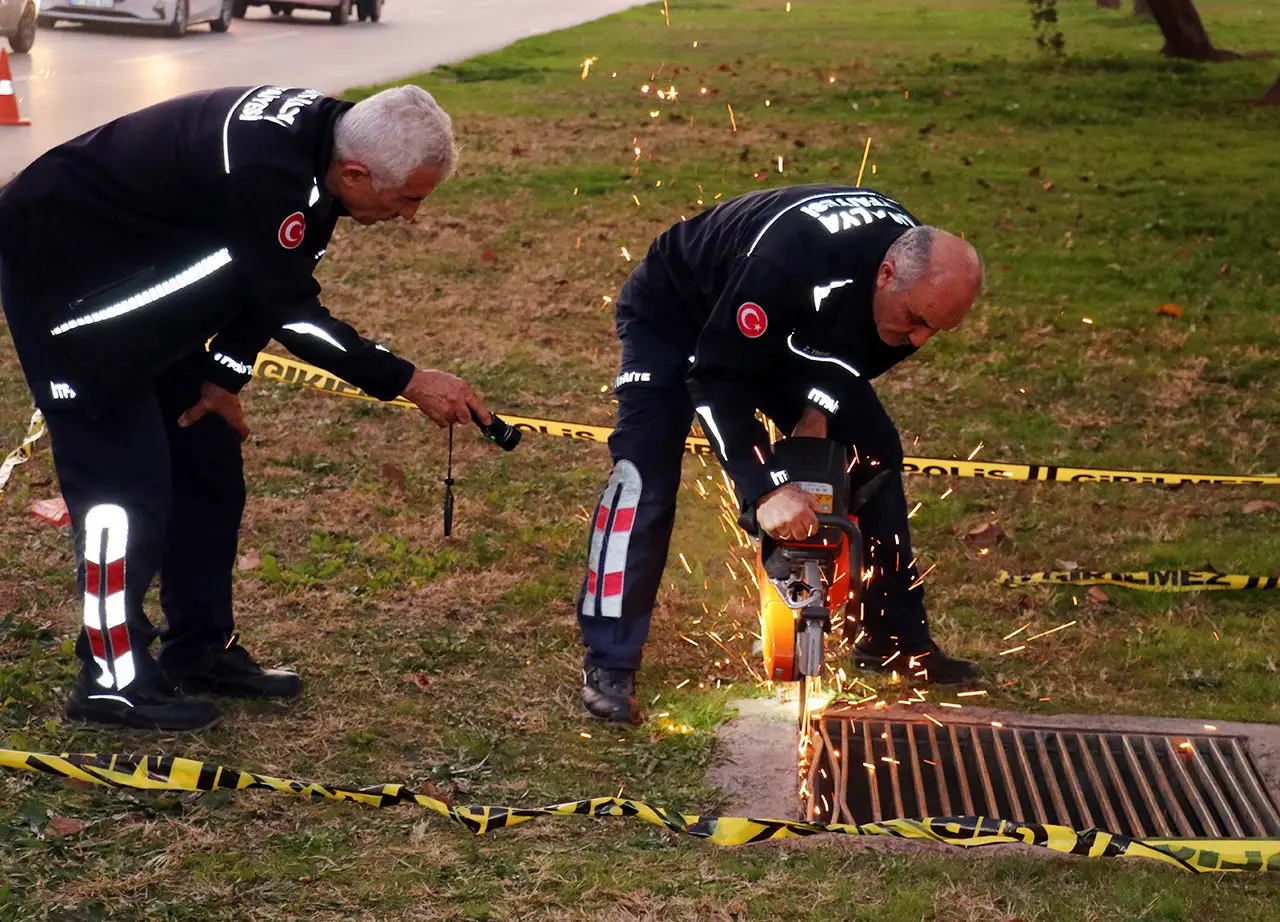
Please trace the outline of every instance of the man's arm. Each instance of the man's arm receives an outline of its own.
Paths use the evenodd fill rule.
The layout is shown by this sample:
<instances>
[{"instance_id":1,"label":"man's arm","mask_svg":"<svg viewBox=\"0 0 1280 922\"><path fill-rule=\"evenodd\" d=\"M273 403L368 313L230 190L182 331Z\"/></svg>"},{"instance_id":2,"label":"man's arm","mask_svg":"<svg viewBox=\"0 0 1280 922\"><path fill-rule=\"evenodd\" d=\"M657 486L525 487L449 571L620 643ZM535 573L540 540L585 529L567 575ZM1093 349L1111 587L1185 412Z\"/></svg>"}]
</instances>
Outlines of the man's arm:
<instances>
[{"instance_id":1,"label":"man's arm","mask_svg":"<svg viewBox=\"0 0 1280 922\"><path fill-rule=\"evenodd\" d=\"M232 325L210 345L211 380L233 393L247 383L257 352L273 337L301 359L316 364L384 401L405 395L439 425L469 421L472 409L485 421L490 415L479 397L463 381L445 373L420 370L385 347L362 337L348 324L332 316L319 300L320 287L313 275L317 254L309 252L306 243L307 222L324 220L324 215L313 209L322 198L312 181L306 182L284 170L252 169L233 174L226 215L232 258L247 283L257 314Z\"/></svg>"},{"instance_id":2,"label":"man's arm","mask_svg":"<svg viewBox=\"0 0 1280 922\"><path fill-rule=\"evenodd\" d=\"M332 316L319 300L320 287L313 275L318 255L307 244L308 225L327 219L328 198L320 195L314 179L302 179L283 169L248 168L232 173L225 222L228 229L233 265L246 281L256 312L239 320L215 340L210 349L212 362L238 374L240 387L246 382L245 367L272 336L301 358L325 368L380 399L393 399L401 394L413 374L412 364L393 355L390 351L362 338L350 325ZM237 383L229 373L214 371L222 377L221 386Z\"/></svg>"},{"instance_id":3,"label":"man's arm","mask_svg":"<svg viewBox=\"0 0 1280 922\"><path fill-rule=\"evenodd\" d=\"M699 337L687 383L697 413L712 446L734 483L740 501L744 506L788 483L791 475L774 460L766 429L756 418L755 394L762 389L789 387L784 375L789 364L787 338L804 321L803 304L785 271L762 259L743 257Z\"/></svg>"}]
</instances>

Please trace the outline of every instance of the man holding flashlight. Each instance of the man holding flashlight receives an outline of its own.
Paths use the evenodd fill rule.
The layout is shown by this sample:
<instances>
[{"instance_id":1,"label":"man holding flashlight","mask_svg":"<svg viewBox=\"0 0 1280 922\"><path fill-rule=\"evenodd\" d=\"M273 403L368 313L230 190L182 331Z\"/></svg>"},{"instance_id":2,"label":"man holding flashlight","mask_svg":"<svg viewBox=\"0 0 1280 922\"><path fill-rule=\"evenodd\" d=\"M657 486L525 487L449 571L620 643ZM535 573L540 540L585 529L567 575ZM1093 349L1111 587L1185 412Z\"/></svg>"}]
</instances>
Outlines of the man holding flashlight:
<instances>
[{"instance_id":1,"label":"man holding flashlight","mask_svg":"<svg viewBox=\"0 0 1280 922\"><path fill-rule=\"evenodd\" d=\"M465 382L443 372L419 369L328 313L313 275L340 215L364 224L414 217L422 201L452 173L456 157L450 119L427 92L416 86L393 88L354 105L301 88L260 86L200 92L143 109L57 147L31 164L0 192L0 297L29 387L47 420L59 482L74 526L84 621L76 647L83 669L66 706L71 718L135 728L172 731L203 729L217 720L217 707L190 694L291 699L300 693L300 678L290 671L261 668L235 639L231 577L245 497L241 444L248 432L236 394L250 379L255 357L270 339L385 401L404 395L439 426L492 419L483 402ZM157 633L143 612L143 597L158 572L166 624L157 662L147 650Z\"/></svg>"},{"instance_id":2,"label":"man holding flashlight","mask_svg":"<svg viewBox=\"0 0 1280 922\"><path fill-rule=\"evenodd\" d=\"M792 435L835 439L853 447L853 478L863 482L882 470L902 470L901 438L869 382L915 352L937 332L954 329L967 314L983 284L983 263L971 244L935 228L922 226L897 202L873 190L815 184L749 193L678 224L659 236L616 300L616 324L622 347L616 428L608 441L615 465L592 520L587 569L578 601L578 619L585 644L583 703L592 717L615 722L639 721L634 682L668 551L680 481L684 439L696 414L743 507L754 504L761 529L778 538L802 539L815 531L817 503L774 458L765 427L755 417L759 410ZM845 619L859 667L875 670L914 661L930 682L959 683L977 676L971 663L945 655L930 635L910 539L902 477L898 472L858 512L866 543L864 567L874 571L860 611Z\"/></svg>"}]
</instances>

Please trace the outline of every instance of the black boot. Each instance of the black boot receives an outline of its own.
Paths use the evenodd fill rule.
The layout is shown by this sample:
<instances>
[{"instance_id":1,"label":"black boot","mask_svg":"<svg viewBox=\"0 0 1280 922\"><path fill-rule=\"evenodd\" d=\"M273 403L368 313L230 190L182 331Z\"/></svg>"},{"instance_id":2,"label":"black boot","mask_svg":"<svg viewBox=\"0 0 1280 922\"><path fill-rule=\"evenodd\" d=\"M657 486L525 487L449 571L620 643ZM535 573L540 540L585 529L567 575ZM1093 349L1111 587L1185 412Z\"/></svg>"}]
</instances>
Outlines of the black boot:
<instances>
[{"instance_id":1,"label":"black boot","mask_svg":"<svg viewBox=\"0 0 1280 922\"><path fill-rule=\"evenodd\" d=\"M629 670L586 667L583 676L583 703L590 716L600 720L615 723L626 723L635 725L640 723L638 702L635 696L635 672Z\"/></svg>"},{"instance_id":2,"label":"black boot","mask_svg":"<svg viewBox=\"0 0 1280 922\"><path fill-rule=\"evenodd\" d=\"M888 643L876 643L865 637L853 647L853 662L861 670L885 673L895 672L932 684L958 685L978 680L980 674L973 662L948 656L932 639L922 642L898 644L896 640Z\"/></svg>"},{"instance_id":3,"label":"black boot","mask_svg":"<svg viewBox=\"0 0 1280 922\"><path fill-rule=\"evenodd\" d=\"M179 732L209 729L218 722L219 712L213 702L189 697L163 686L129 686L122 690L104 689L82 672L66 704L65 711L69 719L143 730Z\"/></svg>"},{"instance_id":4,"label":"black boot","mask_svg":"<svg viewBox=\"0 0 1280 922\"><path fill-rule=\"evenodd\" d=\"M191 694L207 694L225 697L254 699L265 698L287 699L299 697L301 690L301 680L297 674L287 670L261 667L233 637L228 646L210 648L196 658L177 664L161 663L167 676L184 692Z\"/></svg>"}]
</instances>

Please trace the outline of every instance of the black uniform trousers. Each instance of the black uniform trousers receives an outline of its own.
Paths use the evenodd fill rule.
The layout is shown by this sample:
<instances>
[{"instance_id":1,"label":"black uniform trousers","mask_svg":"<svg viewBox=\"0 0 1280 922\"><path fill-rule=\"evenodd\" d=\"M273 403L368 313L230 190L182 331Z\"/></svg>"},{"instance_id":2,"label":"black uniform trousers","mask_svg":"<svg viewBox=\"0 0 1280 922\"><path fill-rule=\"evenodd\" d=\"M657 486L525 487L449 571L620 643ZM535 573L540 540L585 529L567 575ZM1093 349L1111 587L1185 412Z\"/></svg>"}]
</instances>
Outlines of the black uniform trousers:
<instances>
[{"instance_id":1,"label":"black uniform trousers","mask_svg":"<svg viewBox=\"0 0 1280 922\"><path fill-rule=\"evenodd\" d=\"M680 341L637 316L635 287L627 283L615 307L623 358L615 392L618 402L616 426L608 442L614 466L590 524L587 569L579 595L577 611L587 667L638 670L668 554L680 484L684 446L695 412L683 379L693 343ZM886 469L897 470L857 514L864 537L864 569L874 567L874 574L863 595L861 612L847 612L846 631L851 640L864 630L867 643L911 649L928 641L929 628L909 535L907 502L900 473L904 450L896 427L866 379L857 378L850 398L842 395L841 412L830 423L828 437L852 447L855 485ZM757 396L756 405L786 433L799 421L805 402L764 390Z\"/></svg>"},{"instance_id":2,"label":"black uniform trousers","mask_svg":"<svg viewBox=\"0 0 1280 922\"><path fill-rule=\"evenodd\" d=\"M123 593L127 646L117 633L109 651L117 657L125 647L132 658L133 681L151 687L164 681L148 648L157 635L161 636L160 662L174 666L195 657L212 646L226 646L233 632L232 576L245 497L240 436L220 417L210 414L188 428L178 428L177 418L199 400L205 358L202 352L193 352L95 417L75 405L75 399L50 399L49 360L22 303L22 293L0 267L0 296L24 372L46 419L60 487L74 530L78 589L84 598L86 519L94 507L109 505L123 510L126 536L123 575ZM89 634L82 625L75 649L89 678L111 687L94 657ZM158 572L160 576L160 601L167 623L160 632L144 614L143 601Z\"/></svg>"}]
</instances>

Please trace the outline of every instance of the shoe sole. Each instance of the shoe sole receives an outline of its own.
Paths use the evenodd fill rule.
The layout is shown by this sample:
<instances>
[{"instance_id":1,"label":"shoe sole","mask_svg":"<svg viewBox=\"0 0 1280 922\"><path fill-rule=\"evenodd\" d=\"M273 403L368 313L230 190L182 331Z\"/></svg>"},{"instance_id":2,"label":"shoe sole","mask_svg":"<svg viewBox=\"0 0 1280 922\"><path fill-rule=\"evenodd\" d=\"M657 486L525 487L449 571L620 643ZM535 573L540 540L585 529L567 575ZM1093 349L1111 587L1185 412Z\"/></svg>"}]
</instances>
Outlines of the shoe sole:
<instances>
[{"instance_id":1,"label":"shoe sole","mask_svg":"<svg viewBox=\"0 0 1280 922\"><path fill-rule=\"evenodd\" d=\"M205 724L193 727L180 727L162 726L154 724L131 723L123 721L114 721L85 716L65 711L67 719L83 727L109 727L114 729L144 733L165 733L172 734L204 732L217 726L221 720L222 715L217 715Z\"/></svg>"},{"instance_id":2,"label":"shoe sole","mask_svg":"<svg viewBox=\"0 0 1280 922\"><path fill-rule=\"evenodd\" d=\"M268 693L246 689L242 690L231 690L219 685L196 682L192 683L179 680L176 683L183 693L187 695L210 696L229 699L242 700L274 700L285 701L296 700L302 696L302 689L300 685L296 691L289 693Z\"/></svg>"},{"instance_id":3,"label":"shoe sole","mask_svg":"<svg viewBox=\"0 0 1280 922\"><path fill-rule=\"evenodd\" d=\"M981 673L975 673L974 675L961 678L947 679L929 677L922 679L912 676L912 679L924 684L958 686L977 681L981 679ZM886 675L896 671L890 666L885 666L879 662L871 663L860 662L854 658L854 666L862 671Z\"/></svg>"},{"instance_id":4,"label":"shoe sole","mask_svg":"<svg viewBox=\"0 0 1280 922\"><path fill-rule=\"evenodd\" d=\"M624 717L620 716L603 716L595 713L584 705L584 712L593 720L600 723L628 726L640 726L644 721L637 715L633 717L629 715Z\"/></svg>"}]
</instances>

